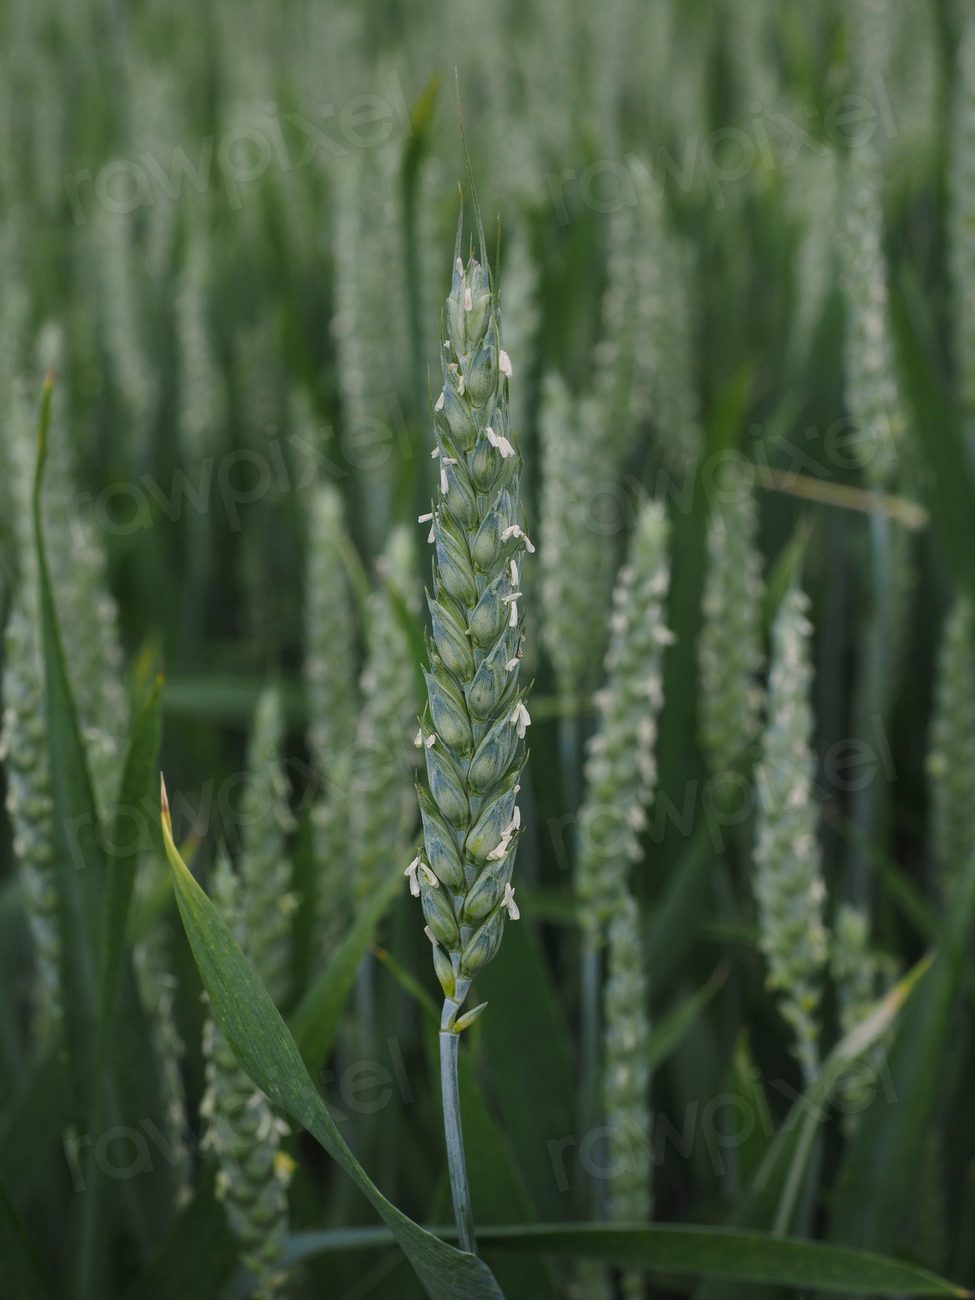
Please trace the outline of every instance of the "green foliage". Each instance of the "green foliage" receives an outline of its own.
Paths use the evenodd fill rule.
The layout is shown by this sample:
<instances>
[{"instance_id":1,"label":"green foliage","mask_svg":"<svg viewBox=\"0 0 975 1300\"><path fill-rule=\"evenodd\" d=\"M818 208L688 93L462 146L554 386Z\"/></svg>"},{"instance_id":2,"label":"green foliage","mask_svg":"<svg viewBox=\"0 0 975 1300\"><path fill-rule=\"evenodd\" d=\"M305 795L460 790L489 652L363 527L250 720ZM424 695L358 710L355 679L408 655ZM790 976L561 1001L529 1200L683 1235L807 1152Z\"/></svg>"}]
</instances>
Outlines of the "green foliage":
<instances>
[{"instance_id":1,"label":"green foliage","mask_svg":"<svg viewBox=\"0 0 975 1300\"><path fill-rule=\"evenodd\" d=\"M878 0L802 7L763 1L421 6L204 1L192 19L160 2L10 0L0 13L0 691L0 1293L40 1300L243 1300L244 1295L599 1297L693 1293L701 1300L769 1293L960 1294L973 1286L970 962L975 892L973 616L973 65L975 26L965 4ZM172 824L159 825L158 771L171 777Z\"/></svg>"}]
</instances>

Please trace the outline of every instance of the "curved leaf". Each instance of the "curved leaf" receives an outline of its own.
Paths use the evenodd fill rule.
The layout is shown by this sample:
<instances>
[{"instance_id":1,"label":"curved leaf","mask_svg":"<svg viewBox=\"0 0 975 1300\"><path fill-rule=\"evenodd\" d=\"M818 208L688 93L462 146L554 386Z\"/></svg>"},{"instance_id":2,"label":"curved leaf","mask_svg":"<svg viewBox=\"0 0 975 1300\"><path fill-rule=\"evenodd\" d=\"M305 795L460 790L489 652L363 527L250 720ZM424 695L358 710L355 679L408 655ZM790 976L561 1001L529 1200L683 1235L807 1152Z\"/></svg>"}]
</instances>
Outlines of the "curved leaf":
<instances>
[{"instance_id":1,"label":"curved leaf","mask_svg":"<svg viewBox=\"0 0 975 1300\"><path fill-rule=\"evenodd\" d=\"M386 1199L365 1172L343 1138L317 1090L294 1039L264 987L213 906L180 857L172 837L168 806L163 786L162 823L165 848L173 874L178 908L215 1018L244 1070L278 1107L307 1129L348 1175L385 1222L433 1300L499 1300L502 1293L487 1266L473 1255L461 1252L413 1222Z\"/></svg>"},{"instance_id":2,"label":"curved leaf","mask_svg":"<svg viewBox=\"0 0 975 1300\"><path fill-rule=\"evenodd\" d=\"M970 1296L971 1292L916 1266L863 1251L763 1233L688 1225L613 1226L582 1223L557 1225L479 1227L478 1238L487 1250L601 1260L610 1266L676 1275L731 1279L754 1284L820 1288L854 1294ZM375 1248L390 1238L378 1229L343 1229L335 1231L295 1234L289 1240L286 1257L291 1264L323 1252Z\"/></svg>"}]
</instances>

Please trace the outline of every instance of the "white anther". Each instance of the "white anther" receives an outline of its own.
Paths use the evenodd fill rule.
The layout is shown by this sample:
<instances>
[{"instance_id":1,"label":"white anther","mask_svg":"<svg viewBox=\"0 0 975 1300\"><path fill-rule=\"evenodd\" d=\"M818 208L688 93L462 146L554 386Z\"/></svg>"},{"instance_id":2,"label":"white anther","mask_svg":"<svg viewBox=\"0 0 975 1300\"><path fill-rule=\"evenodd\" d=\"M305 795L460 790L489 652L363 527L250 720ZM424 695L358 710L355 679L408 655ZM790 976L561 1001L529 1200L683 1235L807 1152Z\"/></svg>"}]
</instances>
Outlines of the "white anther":
<instances>
[{"instance_id":1,"label":"white anther","mask_svg":"<svg viewBox=\"0 0 975 1300\"><path fill-rule=\"evenodd\" d=\"M527 553L535 553L535 548L519 524L513 524L508 526L502 531L500 541L505 542L513 538L523 540Z\"/></svg>"},{"instance_id":2,"label":"white anther","mask_svg":"<svg viewBox=\"0 0 975 1300\"><path fill-rule=\"evenodd\" d=\"M445 392L443 389L434 407L435 412L439 412L444 409L445 399Z\"/></svg>"},{"instance_id":3,"label":"white anther","mask_svg":"<svg viewBox=\"0 0 975 1300\"><path fill-rule=\"evenodd\" d=\"M504 349L499 349L498 362L500 373L507 378L512 377L512 368L510 359L507 353Z\"/></svg>"},{"instance_id":4,"label":"white anther","mask_svg":"<svg viewBox=\"0 0 975 1300\"><path fill-rule=\"evenodd\" d=\"M527 727L531 725L531 718L529 713L523 702L519 701L514 710L510 718L510 723L516 727L519 738L524 738Z\"/></svg>"},{"instance_id":5,"label":"white anther","mask_svg":"<svg viewBox=\"0 0 975 1300\"><path fill-rule=\"evenodd\" d=\"M509 881L505 886L504 894L500 905L507 910L510 920L515 921L520 918L520 911L514 897L515 891Z\"/></svg>"},{"instance_id":6,"label":"white anther","mask_svg":"<svg viewBox=\"0 0 975 1300\"><path fill-rule=\"evenodd\" d=\"M420 888L417 876L418 869L421 865L419 856L416 856L403 873L409 881L410 894L414 897L418 897L420 893Z\"/></svg>"}]
</instances>

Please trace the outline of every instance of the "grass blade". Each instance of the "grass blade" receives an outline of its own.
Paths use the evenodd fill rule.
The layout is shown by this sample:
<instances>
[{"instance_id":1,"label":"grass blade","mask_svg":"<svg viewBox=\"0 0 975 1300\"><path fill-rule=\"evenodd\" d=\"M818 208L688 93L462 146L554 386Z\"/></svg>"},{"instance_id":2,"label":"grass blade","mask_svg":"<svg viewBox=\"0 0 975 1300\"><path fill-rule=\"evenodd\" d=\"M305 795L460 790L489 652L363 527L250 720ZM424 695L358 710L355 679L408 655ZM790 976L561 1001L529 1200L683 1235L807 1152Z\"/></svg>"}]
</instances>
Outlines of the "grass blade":
<instances>
[{"instance_id":1,"label":"grass blade","mask_svg":"<svg viewBox=\"0 0 975 1300\"><path fill-rule=\"evenodd\" d=\"M372 1182L344 1140L314 1084L295 1041L262 984L211 903L182 860L172 838L168 807L163 789L162 822L166 852L173 874L178 908L215 1017L240 1064L273 1103L308 1130L354 1182L392 1232L433 1300L497 1300L502 1294L486 1265L472 1255L464 1254L423 1229L392 1205Z\"/></svg>"},{"instance_id":2,"label":"grass blade","mask_svg":"<svg viewBox=\"0 0 975 1300\"><path fill-rule=\"evenodd\" d=\"M877 1003L869 1016L837 1045L824 1063L820 1073L793 1106L785 1122L770 1145L765 1159L733 1218L736 1228L765 1228L775 1223L787 1226L791 1218L790 1189L800 1186L808 1158L814 1146L816 1134L827 1115L830 1102L848 1066L858 1060L886 1035L905 1003L928 972L931 958L924 958ZM709 1282L695 1291L695 1300L745 1300L749 1293L739 1288Z\"/></svg>"},{"instance_id":3,"label":"grass blade","mask_svg":"<svg viewBox=\"0 0 975 1300\"><path fill-rule=\"evenodd\" d=\"M651 1271L656 1274L731 1279L756 1285L795 1286L805 1290L810 1286L857 1295L922 1296L968 1296L972 1293L917 1266L863 1251L733 1229L661 1225L626 1227L580 1224L485 1227L478 1231L485 1245L503 1252L556 1255L569 1258L601 1260L610 1266ZM374 1248L390 1238L379 1229L344 1229L339 1231L295 1234L289 1241L288 1259L297 1262L323 1252Z\"/></svg>"}]
</instances>

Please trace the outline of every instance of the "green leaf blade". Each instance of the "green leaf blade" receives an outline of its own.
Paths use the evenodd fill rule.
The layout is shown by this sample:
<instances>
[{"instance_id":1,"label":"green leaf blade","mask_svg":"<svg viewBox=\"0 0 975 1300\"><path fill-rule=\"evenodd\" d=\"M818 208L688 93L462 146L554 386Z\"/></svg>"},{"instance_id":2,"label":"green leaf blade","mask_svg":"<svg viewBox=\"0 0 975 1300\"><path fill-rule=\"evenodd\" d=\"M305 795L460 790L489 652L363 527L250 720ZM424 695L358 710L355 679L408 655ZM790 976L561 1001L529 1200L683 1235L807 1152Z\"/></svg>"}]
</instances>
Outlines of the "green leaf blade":
<instances>
[{"instance_id":1,"label":"green leaf blade","mask_svg":"<svg viewBox=\"0 0 975 1300\"><path fill-rule=\"evenodd\" d=\"M243 1069L277 1106L306 1128L349 1176L389 1228L433 1300L498 1300L503 1296L487 1265L472 1255L464 1254L420 1227L389 1202L369 1178L340 1133L313 1082L297 1044L264 987L213 906L184 863L173 841L165 792L162 788L162 824L165 849L173 874L178 908L215 1018Z\"/></svg>"}]
</instances>

